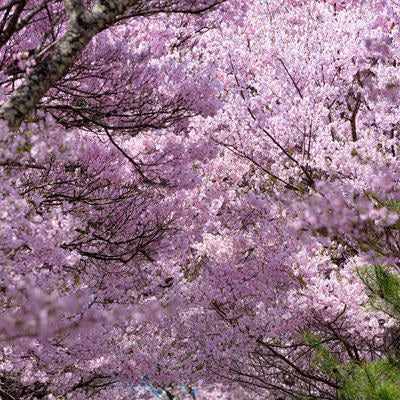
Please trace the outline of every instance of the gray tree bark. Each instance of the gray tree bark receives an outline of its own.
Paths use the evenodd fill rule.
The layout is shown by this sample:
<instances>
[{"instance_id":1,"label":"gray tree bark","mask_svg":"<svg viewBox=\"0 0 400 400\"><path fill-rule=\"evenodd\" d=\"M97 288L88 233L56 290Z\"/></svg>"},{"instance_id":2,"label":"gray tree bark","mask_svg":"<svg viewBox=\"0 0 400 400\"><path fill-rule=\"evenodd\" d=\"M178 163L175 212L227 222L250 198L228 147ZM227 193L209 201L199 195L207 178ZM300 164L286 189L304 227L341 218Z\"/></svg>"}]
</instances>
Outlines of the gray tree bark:
<instances>
[{"instance_id":1,"label":"gray tree bark","mask_svg":"<svg viewBox=\"0 0 400 400\"><path fill-rule=\"evenodd\" d=\"M95 5L92 10L87 10L80 0L65 0L65 3L69 26L62 38L52 46L21 85L0 108L0 118L7 120L11 129L16 130L27 116L32 112L40 100L45 94L67 71L72 64L80 55L91 39L97 34L112 24L117 16L121 15L131 6L137 4L138 0L104 0Z\"/></svg>"},{"instance_id":2,"label":"gray tree bark","mask_svg":"<svg viewBox=\"0 0 400 400\"><path fill-rule=\"evenodd\" d=\"M21 124L36 107L48 90L67 73L69 68L79 56L93 37L119 20L126 15L130 17L166 12L200 13L210 9L226 0L217 0L208 2L197 2L201 5L196 6L196 2L191 0L181 2L177 0L157 1L131 0L101 0L90 10L86 8L81 0L64 0L65 11L68 18L68 28L64 35L48 49L21 85L13 92L5 103L0 108L0 119L6 120L11 130L17 130Z\"/></svg>"}]
</instances>

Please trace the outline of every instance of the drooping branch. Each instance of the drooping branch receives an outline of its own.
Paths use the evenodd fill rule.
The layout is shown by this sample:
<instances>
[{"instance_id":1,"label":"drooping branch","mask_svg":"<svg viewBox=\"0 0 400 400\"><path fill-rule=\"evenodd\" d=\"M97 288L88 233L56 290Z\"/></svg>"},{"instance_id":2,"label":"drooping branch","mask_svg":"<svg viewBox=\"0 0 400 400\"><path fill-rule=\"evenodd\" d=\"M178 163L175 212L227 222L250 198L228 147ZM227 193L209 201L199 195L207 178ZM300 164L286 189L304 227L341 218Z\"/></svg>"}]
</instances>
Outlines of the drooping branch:
<instances>
[{"instance_id":1,"label":"drooping branch","mask_svg":"<svg viewBox=\"0 0 400 400\"><path fill-rule=\"evenodd\" d=\"M40 100L55 83L66 74L67 70L80 55L86 46L93 37L104 29L112 24L116 17L122 13L131 5L138 1L126 0L104 1L97 4L90 11L81 7L77 7L72 13L72 8L75 3L67 1L67 9L69 16L69 26L62 38L53 45L38 63L31 73L20 86L1 107L0 112L0 118L7 120L11 129L17 129L25 118L32 112Z\"/></svg>"},{"instance_id":2,"label":"drooping branch","mask_svg":"<svg viewBox=\"0 0 400 400\"><path fill-rule=\"evenodd\" d=\"M10 38L15 31L17 26L17 22L20 15L26 4L26 0L23 0L16 4L16 8L14 12L9 19L7 26L5 28L5 24L7 20L8 12L5 15L3 19L0 23L0 47ZM14 6L14 3L7 6L10 7Z\"/></svg>"},{"instance_id":3,"label":"drooping branch","mask_svg":"<svg viewBox=\"0 0 400 400\"><path fill-rule=\"evenodd\" d=\"M224 0L196 3L189 1L180 3L175 1L157 2L147 2L140 0L101 0L90 10L86 9L81 0L65 0L64 4L68 21L68 28L62 37L47 49L31 72L19 88L15 90L9 98L0 108L0 119L6 120L11 129L16 130L26 118L37 106L40 101L50 88L64 76L94 36L114 24L124 16L128 15L130 17L155 14L164 12L201 13L210 9L223 2Z\"/></svg>"}]
</instances>

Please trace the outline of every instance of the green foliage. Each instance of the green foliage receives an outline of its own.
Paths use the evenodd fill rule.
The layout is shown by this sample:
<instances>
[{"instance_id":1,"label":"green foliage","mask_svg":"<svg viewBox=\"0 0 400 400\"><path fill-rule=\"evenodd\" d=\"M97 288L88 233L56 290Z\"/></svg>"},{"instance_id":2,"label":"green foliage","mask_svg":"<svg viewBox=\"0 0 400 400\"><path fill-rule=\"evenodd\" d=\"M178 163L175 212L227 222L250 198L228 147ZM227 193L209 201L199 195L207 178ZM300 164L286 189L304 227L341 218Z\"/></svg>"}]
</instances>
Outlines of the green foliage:
<instances>
[{"instance_id":1,"label":"green foliage","mask_svg":"<svg viewBox=\"0 0 400 400\"><path fill-rule=\"evenodd\" d=\"M384 311L395 318L400 318L400 279L399 275L390 270L389 267L379 265L375 265L358 272L361 278L367 286L371 293L370 300L371 298L371 304L376 308Z\"/></svg>"},{"instance_id":2,"label":"green foliage","mask_svg":"<svg viewBox=\"0 0 400 400\"><path fill-rule=\"evenodd\" d=\"M384 206L390 211L394 212L398 214L400 214L400 202L396 200L387 200L384 202Z\"/></svg>"},{"instance_id":3,"label":"green foliage","mask_svg":"<svg viewBox=\"0 0 400 400\"><path fill-rule=\"evenodd\" d=\"M313 350L313 356L311 362L311 366L314 370L323 372L331 376L333 376L341 380L349 375L349 370L353 369L352 368L352 363L344 364L340 363L335 357L332 353L323 343L319 337L310 331L306 331L303 335L303 340L306 345L310 346Z\"/></svg>"},{"instance_id":4,"label":"green foliage","mask_svg":"<svg viewBox=\"0 0 400 400\"><path fill-rule=\"evenodd\" d=\"M372 199L376 201L378 205L378 207L384 207L388 209L390 211L395 213L400 214L400 201L391 199L382 199L378 197L375 193L368 193L367 195Z\"/></svg>"},{"instance_id":5,"label":"green foliage","mask_svg":"<svg viewBox=\"0 0 400 400\"><path fill-rule=\"evenodd\" d=\"M313 354L311 362L312 368L319 372L323 372L338 380L342 384L338 394L340 400L400 400L400 360L392 357L385 359L361 364L358 362L351 360L345 364L339 362L328 348L324 344L320 337L309 331L303 332L303 342L312 348Z\"/></svg>"},{"instance_id":6,"label":"green foliage","mask_svg":"<svg viewBox=\"0 0 400 400\"><path fill-rule=\"evenodd\" d=\"M363 364L356 368L351 376L339 392L339 400L400 400L400 368L388 360L379 360L367 364Z\"/></svg>"},{"instance_id":7,"label":"green foliage","mask_svg":"<svg viewBox=\"0 0 400 400\"><path fill-rule=\"evenodd\" d=\"M339 400L400 400L400 360L395 352L388 352L385 359L361 363L351 360L345 364L339 362L319 336L307 330L303 335L303 342L312 348L313 355L311 361L312 368L316 370L327 374L341 382L341 388L338 392ZM371 305L375 308L382 310L395 318L400 319L400 276L390 267L383 265L373 265L358 272L370 291Z\"/></svg>"}]
</instances>

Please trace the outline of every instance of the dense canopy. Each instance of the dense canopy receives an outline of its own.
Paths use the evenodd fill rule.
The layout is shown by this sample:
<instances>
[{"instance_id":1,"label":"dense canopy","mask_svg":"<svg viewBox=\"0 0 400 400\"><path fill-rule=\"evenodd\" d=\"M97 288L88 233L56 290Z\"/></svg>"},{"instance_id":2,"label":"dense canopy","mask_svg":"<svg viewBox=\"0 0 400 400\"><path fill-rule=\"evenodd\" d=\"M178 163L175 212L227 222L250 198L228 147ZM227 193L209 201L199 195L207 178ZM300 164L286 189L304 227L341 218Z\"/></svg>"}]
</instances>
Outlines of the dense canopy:
<instances>
[{"instance_id":1,"label":"dense canopy","mask_svg":"<svg viewBox=\"0 0 400 400\"><path fill-rule=\"evenodd\" d=\"M5 400L104 399L161 398L170 399L320 399L343 400L400 399L400 158L400 28L400 4L393 0L284 0L246 2L238 0L2 0L0 4L0 398Z\"/></svg>"}]
</instances>

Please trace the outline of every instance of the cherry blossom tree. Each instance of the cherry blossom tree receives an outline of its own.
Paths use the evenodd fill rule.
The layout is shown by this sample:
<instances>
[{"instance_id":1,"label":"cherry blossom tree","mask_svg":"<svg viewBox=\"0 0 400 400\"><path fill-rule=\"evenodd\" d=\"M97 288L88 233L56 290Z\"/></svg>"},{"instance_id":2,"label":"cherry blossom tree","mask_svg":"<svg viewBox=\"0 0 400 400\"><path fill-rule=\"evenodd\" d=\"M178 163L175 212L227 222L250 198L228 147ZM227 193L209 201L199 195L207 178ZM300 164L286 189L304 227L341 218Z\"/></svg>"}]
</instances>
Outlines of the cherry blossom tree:
<instances>
[{"instance_id":1,"label":"cherry blossom tree","mask_svg":"<svg viewBox=\"0 0 400 400\"><path fill-rule=\"evenodd\" d=\"M211 47L213 67L225 80L220 97L224 104L217 117L200 123L218 149L218 157L195 166L204 178L200 199L209 198L205 205L199 199L199 188L185 196L187 208L195 202L197 210L189 219L200 218L203 233L194 232L190 260L196 260L200 272L186 274L193 286L203 285L196 298L192 290L188 295L193 307L183 321L181 315L174 325L184 322L179 342L186 344L200 371L213 371L220 379L240 383L265 398L340 398L345 381L352 377L357 365L387 356L395 348L398 317L393 308L396 302L385 293L381 271L394 279L398 275L397 130L397 86L398 6L382 2L335 2L278 3L265 9L254 7L243 24L236 26L226 23L212 33Z\"/></svg>"},{"instance_id":2,"label":"cherry blossom tree","mask_svg":"<svg viewBox=\"0 0 400 400\"><path fill-rule=\"evenodd\" d=\"M0 6L1 186L0 198L1 322L0 394L4 399L63 398L131 398L134 389L143 379L167 398L192 398L196 387L201 398L349 399L357 386L363 386L366 393L397 389L399 299L398 96L399 6L392 1L277 1L245 3L237 1L9 1ZM384 375L382 390L365 381L367 374L378 380ZM135 395L152 395L149 389Z\"/></svg>"},{"instance_id":3,"label":"cherry blossom tree","mask_svg":"<svg viewBox=\"0 0 400 400\"><path fill-rule=\"evenodd\" d=\"M379 291L363 286L370 262L388 263L395 273L397 220L396 189L396 149L394 145L396 120L396 78L390 73L396 65L394 56L387 58L396 36L396 10L372 3L361 9L332 7L328 5L304 5L274 12L275 29L254 21L267 17L259 9L250 18L246 28L233 33L228 26L213 49L225 63L213 65L228 75L222 118L209 120L211 141L223 148L217 158L197 167L209 180L203 196L209 199L205 217L199 212L198 191L193 192L188 204L196 203L196 217L201 215L202 237L190 256L197 255L203 272L197 276L205 287L195 301L199 315L192 310L182 330L181 344L190 330L197 341L189 344L188 353L199 355L197 368L214 371L220 378L239 382L259 391L268 390L273 394L337 398L352 362L358 363L383 356L397 321L372 299ZM384 105L385 119L371 120L371 112ZM360 24L349 41L349 32L343 33L343 26L356 26ZM324 70L337 60L338 66L327 77ZM225 37L241 37L242 47ZM259 60L250 67L243 60ZM353 93L364 88L364 97ZM299 37L304 38L303 47L299 50ZM329 367L319 368L322 361ZM378 64L379 73L373 69Z\"/></svg>"},{"instance_id":4,"label":"cherry blossom tree","mask_svg":"<svg viewBox=\"0 0 400 400\"><path fill-rule=\"evenodd\" d=\"M82 397L123 398L128 383L136 382L155 368L156 362L153 355L142 348L140 341L153 333L152 324L175 310L179 302L161 298L175 280L171 254L172 238L179 229L174 214L178 201L172 196L175 186L184 187L193 185L194 176L185 165L191 163L194 156L188 153L177 160L173 155L184 149L179 139L188 130L188 119L194 115L212 116L220 104L213 97L212 75L194 71L185 47L195 45L192 38L216 24L220 14L212 13L219 5L221 13L237 12L218 1L197 2L189 1L151 2L11 1L1 5L1 116L2 122L1 151L2 186L1 195L1 246L2 336L1 396L5 398Z\"/></svg>"}]
</instances>

